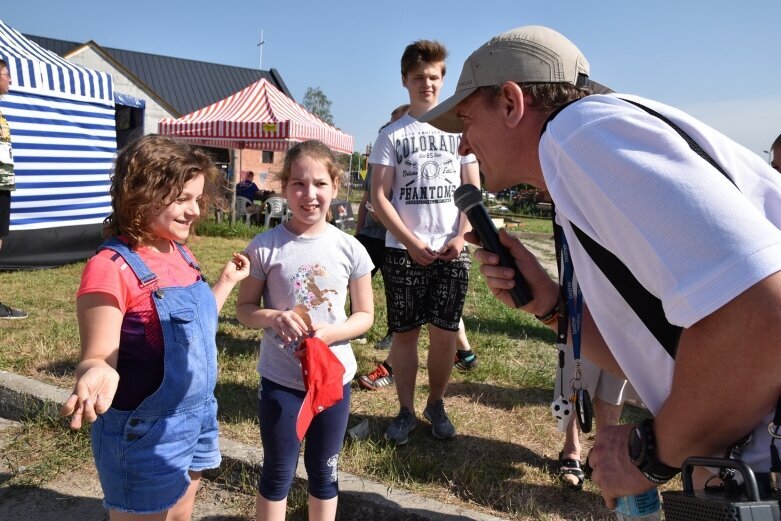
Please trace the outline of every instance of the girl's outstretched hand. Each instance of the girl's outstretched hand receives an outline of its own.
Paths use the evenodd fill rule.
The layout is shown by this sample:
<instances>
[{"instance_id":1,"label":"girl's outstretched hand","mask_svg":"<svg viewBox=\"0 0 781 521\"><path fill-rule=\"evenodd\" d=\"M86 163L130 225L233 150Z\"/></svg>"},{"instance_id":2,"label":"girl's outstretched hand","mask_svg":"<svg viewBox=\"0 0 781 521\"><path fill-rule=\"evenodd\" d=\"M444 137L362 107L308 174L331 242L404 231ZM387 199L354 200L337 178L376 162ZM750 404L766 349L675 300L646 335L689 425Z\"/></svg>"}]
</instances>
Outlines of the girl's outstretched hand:
<instances>
[{"instance_id":1,"label":"girl's outstretched hand","mask_svg":"<svg viewBox=\"0 0 781 521\"><path fill-rule=\"evenodd\" d=\"M225 266L220 277L225 279L225 280L234 284L246 278L249 274L250 260L242 253L236 253L234 252L231 260Z\"/></svg>"},{"instance_id":2,"label":"girl's outstretched hand","mask_svg":"<svg viewBox=\"0 0 781 521\"><path fill-rule=\"evenodd\" d=\"M79 429L85 420L90 423L94 422L99 414L106 412L111 405L118 386L119 376L116 370L107 365L89 368L78 380L73 392L61 408L60 412L61 416L71 416L70 428L75 430Z\"/></svg>"}]
</instances>

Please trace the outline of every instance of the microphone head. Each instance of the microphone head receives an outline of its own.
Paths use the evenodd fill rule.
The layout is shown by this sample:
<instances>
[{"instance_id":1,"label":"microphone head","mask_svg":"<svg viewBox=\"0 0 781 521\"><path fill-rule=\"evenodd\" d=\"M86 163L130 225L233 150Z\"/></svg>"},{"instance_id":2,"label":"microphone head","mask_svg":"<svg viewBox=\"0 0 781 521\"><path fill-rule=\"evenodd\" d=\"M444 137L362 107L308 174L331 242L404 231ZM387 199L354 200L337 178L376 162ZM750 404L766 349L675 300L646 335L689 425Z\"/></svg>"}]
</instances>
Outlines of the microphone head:
<instances>
[{"instance_id":1,"label":"microphone head","mask_svg":"<svg viewBox=\"0 0 781 521\"><path fill-rule=\"evenodd\" d=\"M454 193L454 203L460 211L465 212L477 204L482 204L482 195L479 188L471 184L463 184L456 189Z\"/></svg>"}]
</instances>

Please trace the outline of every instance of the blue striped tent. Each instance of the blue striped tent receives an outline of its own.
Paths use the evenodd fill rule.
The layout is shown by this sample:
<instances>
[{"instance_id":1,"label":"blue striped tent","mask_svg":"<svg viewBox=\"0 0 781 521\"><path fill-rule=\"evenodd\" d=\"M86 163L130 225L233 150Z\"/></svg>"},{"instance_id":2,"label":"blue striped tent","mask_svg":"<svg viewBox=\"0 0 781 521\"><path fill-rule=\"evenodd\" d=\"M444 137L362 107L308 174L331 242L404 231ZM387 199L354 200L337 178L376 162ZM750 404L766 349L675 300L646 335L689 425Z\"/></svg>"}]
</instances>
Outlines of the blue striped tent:
<instances>
[{"instance_id":1,"label":"blue striped tent","mask_svg":"<svg viewBox=\"0 0 781 521\"><path fill-rule=\"evenodd\" d=\"M10 233L0 250L0 269L29 268L54 266L85 258L91 254L100 241L102 222L110 212L109 179L116 150L116 132L113 85L110 74L79 67L40 47L0 21L0 57L6 61L13 83L9 93L0 99L0 109L10 124L16 177L16 190L12 192Z\"/></svg>"}]
</instances>

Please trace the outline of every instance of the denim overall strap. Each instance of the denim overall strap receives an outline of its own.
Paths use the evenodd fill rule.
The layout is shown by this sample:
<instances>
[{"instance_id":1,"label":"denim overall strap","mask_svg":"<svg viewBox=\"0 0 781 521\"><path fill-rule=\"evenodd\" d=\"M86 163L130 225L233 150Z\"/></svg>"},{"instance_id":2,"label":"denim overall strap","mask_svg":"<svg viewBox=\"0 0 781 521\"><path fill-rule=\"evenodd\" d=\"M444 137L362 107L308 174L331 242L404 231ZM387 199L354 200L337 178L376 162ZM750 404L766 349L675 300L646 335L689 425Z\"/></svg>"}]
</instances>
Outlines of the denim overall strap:
<instances>
[{"instance_id":1,"label":"denim overall strap","mask_svg":"<svg viewBox=\"0 0 781 521\"><path fill-rule=\"evenodd\" d=\"M157 280L157 275L150 270L140 257L130 247L127 243L121 240L116 237L112 237L104 242L98 249L99 252L104 249L108 249L120 254L133 271L140 282L142 286L146 286Z\"/></svg>"},{"instance_id":2,"label":"denim overall strap","mask_svg":"<svg viewBox=\"0 0 781 521\"><path fill-rule=\"evenodd\" d=\"M215 300L210 288L202 279L189 286L159 288L151 294L158 313L165 345L164 360L165 367L163 381L159 389L143 401L136 411L157 414L167 411L181 410L201 404L212 397L217 375L216 336L218 313Z\"/></svg>"},{"instance_id":3,"label":"denim overall strap","mask_svg":"<svg viewBox=\"0 0 781 521\"><path fill-rule=\"evenodd\" d=\"M187 263L193 268L197 270L200 274L201 278L205 281L206 280L204 276L198 263L193 259L182 245L176 242L174 243L178 250Z\"/></svg>"}]
</instances>

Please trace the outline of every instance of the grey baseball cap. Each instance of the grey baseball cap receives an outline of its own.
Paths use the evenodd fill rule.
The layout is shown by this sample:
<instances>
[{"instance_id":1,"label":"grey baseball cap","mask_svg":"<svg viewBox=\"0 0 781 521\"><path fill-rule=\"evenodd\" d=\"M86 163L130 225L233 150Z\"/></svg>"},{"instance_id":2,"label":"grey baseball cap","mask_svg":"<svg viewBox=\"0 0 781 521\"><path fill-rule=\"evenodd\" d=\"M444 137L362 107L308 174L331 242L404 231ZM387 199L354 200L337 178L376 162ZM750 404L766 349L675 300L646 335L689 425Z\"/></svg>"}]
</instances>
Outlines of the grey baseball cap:
<instances>
[{"instance_id":1,"label":"grey baseball cap","mask_svg":"<svg viewBox=\"0 0 781 521\"><path fill-rule=\"evenodd\" d=\"M587 78L589 73L589 64L581 52L572 42L556 31L543 26L523 26L500 34L494 37L471 54L465 62L453 95L420 117L418 121L427 122L438 128L448 132L461 132L463 127L461 120L456 115L456 106L480 87L498 85L508 81L523 83L569 83L580 86Z\"/></svg>"}]
</instances>

